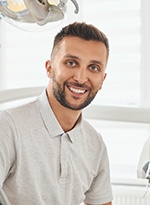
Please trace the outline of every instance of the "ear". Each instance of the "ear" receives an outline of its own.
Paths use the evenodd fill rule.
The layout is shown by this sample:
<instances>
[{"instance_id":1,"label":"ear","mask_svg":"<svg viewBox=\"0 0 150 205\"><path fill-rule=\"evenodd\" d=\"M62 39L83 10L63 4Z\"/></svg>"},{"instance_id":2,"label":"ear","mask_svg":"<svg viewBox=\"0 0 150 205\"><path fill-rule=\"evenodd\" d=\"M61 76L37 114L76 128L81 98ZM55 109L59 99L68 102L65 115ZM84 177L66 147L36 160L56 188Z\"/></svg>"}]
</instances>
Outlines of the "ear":
<instances>
[{"instance_id":1,"label":"ear","mask_svg":"<svg viewBox=\"0 0 150 205\"><path fill-rule=\"evenodd\" d=\"M105 73L103 79L103 83L106 78L107 74L107 73Z\"/></svg>"},{"instance_id":2,"label":"ear","mask_svg":"<svg viewBox=\"0 0 150 205\"><path fill-rule=\"evenodd\" d=\"M47 73L47 75L50 79L52 76L52 72L51 65L51 61L49 60L47 60L45 64L45 66Z\"/></svg>"},{"instance_id":3,"label":"ear","mask_svg":"<svg viewBox=\"0 0 150 205\"><path fill-rule=\"evenodd\" d=\"M105 73L104 73L103 79L101 83L101 85L99 89L100 91L102 88L103 83L106 78L107 74Z\"/></svg>"}]
</instances>

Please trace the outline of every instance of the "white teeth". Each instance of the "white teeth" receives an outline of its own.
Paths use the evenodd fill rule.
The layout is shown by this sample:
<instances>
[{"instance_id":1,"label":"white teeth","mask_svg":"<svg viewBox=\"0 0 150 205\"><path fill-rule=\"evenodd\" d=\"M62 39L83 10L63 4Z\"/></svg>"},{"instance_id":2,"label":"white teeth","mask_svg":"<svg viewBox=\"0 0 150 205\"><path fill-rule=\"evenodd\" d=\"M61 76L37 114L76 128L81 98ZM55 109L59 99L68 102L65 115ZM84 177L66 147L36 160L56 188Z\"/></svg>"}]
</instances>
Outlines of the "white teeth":
<instances>
[{"instance_id":1,"label":"white teeth","mask_svg":"<svg viewBox=\"0 0 150 205\"><path fill-rule=\"evenodd\" d=\"M72 87L70 87L70 89L72 92L80 94L81 92L81 94L85 92L85 90L82 90L76 89Z\"/></svg>"}]
</instances>

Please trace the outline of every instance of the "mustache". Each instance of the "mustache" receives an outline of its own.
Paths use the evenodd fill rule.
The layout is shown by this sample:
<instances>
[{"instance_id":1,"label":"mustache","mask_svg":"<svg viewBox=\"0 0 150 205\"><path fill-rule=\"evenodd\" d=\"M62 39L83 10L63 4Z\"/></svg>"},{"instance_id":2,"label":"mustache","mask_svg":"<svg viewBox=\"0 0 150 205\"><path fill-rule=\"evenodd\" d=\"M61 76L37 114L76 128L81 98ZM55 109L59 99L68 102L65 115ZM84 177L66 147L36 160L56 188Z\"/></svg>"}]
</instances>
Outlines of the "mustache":
<instances>
[{"instance_id":1,"label":"mustache","mask_svg":"<svg viewBox=\"0 0 150 205\"><path fill-rule=\"evenodd\" d=\"M73 83L69 82L71 83L66 82L65 85L69 86L73 86L84 89L89 90L90 88L90 87L84 84L82 84L75 82L74 83L72 82Z\"/></svg>"}]
</instances>

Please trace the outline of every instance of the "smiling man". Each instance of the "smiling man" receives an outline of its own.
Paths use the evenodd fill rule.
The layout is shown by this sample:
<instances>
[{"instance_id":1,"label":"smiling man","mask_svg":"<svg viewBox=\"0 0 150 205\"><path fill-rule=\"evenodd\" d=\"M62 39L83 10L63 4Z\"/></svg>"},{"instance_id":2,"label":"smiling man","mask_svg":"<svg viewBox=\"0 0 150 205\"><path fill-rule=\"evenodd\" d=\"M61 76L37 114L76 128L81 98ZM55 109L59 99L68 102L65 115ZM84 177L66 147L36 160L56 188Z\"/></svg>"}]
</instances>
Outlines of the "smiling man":
<instances>
[{"instance_id":1,"label":"smiling man","mask_svg":"<svg viewBox=\"0 0 150 205\"><path fill-rule=\"evenodd\" d=\"M109 46L107 37L99 30L94 26L83 23L76 22L63 28L55 37L50 60L47 60L45 66L49 79L49 83L46 89L35 101L19 107L3 111L0 116L0 184L12 205L49 205L80 205L83 201L85 205L111 205L112 197L109 168L109 162L106 147L101 136L87 121L82 118L82 109L90 104L99 90L101 90L103 82L106 77L106 69L109 53Z\"/></svg>"}]
</instances>

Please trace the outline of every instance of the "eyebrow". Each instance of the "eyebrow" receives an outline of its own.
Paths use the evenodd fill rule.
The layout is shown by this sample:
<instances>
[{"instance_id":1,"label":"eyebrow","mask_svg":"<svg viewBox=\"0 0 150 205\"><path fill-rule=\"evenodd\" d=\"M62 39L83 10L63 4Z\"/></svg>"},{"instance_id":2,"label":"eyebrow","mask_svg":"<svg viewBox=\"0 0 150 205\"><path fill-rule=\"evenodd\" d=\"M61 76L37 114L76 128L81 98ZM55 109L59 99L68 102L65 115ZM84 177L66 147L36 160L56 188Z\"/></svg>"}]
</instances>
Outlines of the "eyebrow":
<instances>
[{"instance_id":1,"label":"eyebrow","mask_svg":"<svg viewBox=\"0 0 150 205\"><path fill-rule=\"evenodd\" d=\"M73 55L67 54L69 55L65 55L64 57L71 58L79 60L82 60L78 57Z\"/></svg>"},{"instance_id":2,"label":"eyebrow","mask_svg":"<svg viewBox=\"0 0 150 205\"><path fill-rule=\"evenodd\" d=\"M89 62L97 64L100 64L98 65L104 66L104 63L102 61L94 60L93 60Z\"/></svg>"},{"instance_id":3,"label":"eyebrow","mask_svg":"<svg viewBox=\"0 0 150 205\"><path fill-rule=\"evenodd\" d=\"M65 56L65 57L75 59L80 61L82 60L78 57L70 54L66 55ZM104 63L101 61L95 60L91 60L90 63L94 63L98 64L102 66L104 66Z\"/></svg>"}]
</instances>

